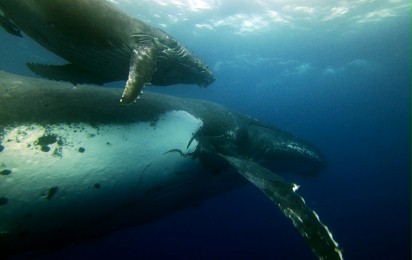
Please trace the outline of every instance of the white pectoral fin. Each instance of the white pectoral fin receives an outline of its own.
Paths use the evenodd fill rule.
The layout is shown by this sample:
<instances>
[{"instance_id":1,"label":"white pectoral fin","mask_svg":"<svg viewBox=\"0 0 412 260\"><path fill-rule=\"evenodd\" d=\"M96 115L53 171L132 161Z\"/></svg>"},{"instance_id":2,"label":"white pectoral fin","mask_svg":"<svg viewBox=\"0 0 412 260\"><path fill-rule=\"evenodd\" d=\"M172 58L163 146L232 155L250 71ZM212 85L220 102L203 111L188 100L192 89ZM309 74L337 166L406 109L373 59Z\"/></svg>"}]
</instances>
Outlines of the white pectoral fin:
<instances>
[{"instance_id":1,"label":"white pectoral fin","mask_svg":"<svg viewBox=\"0 0 412 260\"><path fill-rule=\"evenodd\" d=\"M145 85L150 83L151 79L156 67L156 59L157 53L156 47L153 41L150 37L144 38L142 41L142 36L135 36L131 38L136 41L132 45L134 46L131 57L128 79L120 101L123 104L127 104L131 103L137 99L142 90Z\"/></svg>"},{"instance_id":2,"label":"white pectoral fin","mask_svg":"<svg viewBox=\"0 0 412 260\"><path fill-rule=\"evenodd\" d=\"M308 207L302 197L295 193L297 186L286 181L276 174L256 163L250 160L228 156L219 154L244 177L258 188L278 206L285 216L289 218L297 229L308 243L316 255L320 259L343 259L341 250L333 238L331 233L327 227L320 221L318 216L313 210Z\"/></svg>"}]
</instances>

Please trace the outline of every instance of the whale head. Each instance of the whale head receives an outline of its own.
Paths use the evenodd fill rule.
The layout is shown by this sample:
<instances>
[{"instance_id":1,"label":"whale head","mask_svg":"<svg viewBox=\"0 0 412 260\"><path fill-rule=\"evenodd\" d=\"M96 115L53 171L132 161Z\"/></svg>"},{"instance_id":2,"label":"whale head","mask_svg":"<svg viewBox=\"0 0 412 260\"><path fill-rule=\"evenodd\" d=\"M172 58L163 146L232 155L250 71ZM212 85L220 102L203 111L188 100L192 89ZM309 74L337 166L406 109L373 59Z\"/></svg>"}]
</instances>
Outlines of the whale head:
<instances>
[{"instance_id":1,"label":"whale head","mask_svg":"<svg viewBox=\"0 0 412 260\"><path fill-rule=\"evenodd\" d=\"M162 38L157 39L156 45L161 51L158 52L157 59L157 67L152 79L152 84L162 86L173 84L195 84L202 87L206 87L213 83L215 80L212 70L201 60L189 50L181 45L171 36L167 36ZM173 64L173 67L170 67L169 64Z\"/></svg>"},{"instance_id":2,"label":"whale head","mask_svg":"<svg viewBox=\"0 0 412 260\"><path fill-rule=\"evenodd\" d=\"M276 128L260 125L250 125L247 130L247 146L241 148L244 155L252 159L260 161L262 165L264 165L276 172L288 172L299 173L305 175L314 175L320 172L326 165L324 157L313 145L308 142L297 137L292 134Z\"/></svg>"},{"instance_id":3,"label":"whale head","mask_svg":"<svg viewBox=\"0 0 412 260\"><path fill-rule=\"evenodd\" d=\"M242 127L237 126L225 131L224 134L216 136L204 136L198 137L201 151L209 153L218 153L227 156L234 156L257 162L275 172L296 173L305 176L309 176L316 175L325 168L326 164L324 157L313 145L308 142L280 129L262 124L255 120L243 123Z\"/></svg>"}]
</instances>

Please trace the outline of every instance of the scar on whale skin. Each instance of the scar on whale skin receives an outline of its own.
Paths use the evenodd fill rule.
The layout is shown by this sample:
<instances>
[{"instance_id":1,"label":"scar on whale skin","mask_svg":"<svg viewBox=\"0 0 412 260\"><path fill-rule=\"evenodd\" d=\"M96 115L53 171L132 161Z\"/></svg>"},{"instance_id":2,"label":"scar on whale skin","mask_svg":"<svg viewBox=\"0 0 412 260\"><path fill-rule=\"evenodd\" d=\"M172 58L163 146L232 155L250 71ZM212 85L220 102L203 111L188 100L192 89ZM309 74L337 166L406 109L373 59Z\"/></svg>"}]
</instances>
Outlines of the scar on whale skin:
<instances>
[{"instance_id":1,"label":"scar on whale skin","mask_svg":"<svg viewBox=\"0 0 412 260\"><path fill-rule=\"evenodd\" d=\"M43 195L44 198L48 200L51 200L57 192L58 190L58 186L57 186L50 188L48 191L47 195Z\"/></svg>"},{"instance_id":2,"label":"scar on whale skin","mask_svg":"<svg viewBox=\"0 0 412 260\"><path fill-rule=\"evenodd\" d=\"M11 174L13 172L11 170L5 169L7 170L2 170L0 173L0 175L5 175L6 176Z\"/></svg>"}]
</instances>

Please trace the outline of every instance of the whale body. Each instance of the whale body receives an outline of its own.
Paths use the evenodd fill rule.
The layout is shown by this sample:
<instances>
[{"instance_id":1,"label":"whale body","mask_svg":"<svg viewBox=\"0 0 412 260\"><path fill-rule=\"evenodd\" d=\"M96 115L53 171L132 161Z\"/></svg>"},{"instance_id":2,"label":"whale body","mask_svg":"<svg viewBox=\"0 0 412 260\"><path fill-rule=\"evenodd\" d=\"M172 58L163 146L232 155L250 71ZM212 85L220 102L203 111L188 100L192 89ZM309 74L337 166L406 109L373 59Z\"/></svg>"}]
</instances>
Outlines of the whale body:
<instances>
[{"instance_id":1,"label":"whale body","mask_svg":"<svg viewBox=\"0 0 412 260\"><path fill-rule=\"evenodd\" d=\"M175 84L195 84L206 87L214 81L213 73L204 63L187 49L178 43L176 39L162 31L124 13L105 0L0 0L0 26L13 35L20 36L22 31L46 48L69 62L63 65L46 65L29 63L28 67L37 74L51 79L68 81L74 83L86 83L101 84L112 81L127 80L120 103L127 104L133 102L139 96L145 84L151 84L164 86Z\"/></svg>"},{"instance_id":2,"label":"whale body","mask_svg":"<svg viewBox=\"0 0 412 260\"><path fill-rule=\"evenodd\" d=\"M185 99L147 92L134 106L119 106L117 100L119 90L85 85L77 87L69 84L22 77L0 71L0 253L9 255L31 250L56 247L76 241L95 238L125 227L136 225L159 218L177 210L196 205L208 198L250 182L267 195L292 222L318 257L325 259L341 259L341 252L328 229L296 192L297 185L287 182L275 173L277 165L287 161L289 166L296 162L299 167L281 167L282 171L289 171L314 174L324 168L325 164L321 153L309 143L289 133L263 123L251 117L231 111L219 105L205 101Z\"/></svg>"}]
</instances>

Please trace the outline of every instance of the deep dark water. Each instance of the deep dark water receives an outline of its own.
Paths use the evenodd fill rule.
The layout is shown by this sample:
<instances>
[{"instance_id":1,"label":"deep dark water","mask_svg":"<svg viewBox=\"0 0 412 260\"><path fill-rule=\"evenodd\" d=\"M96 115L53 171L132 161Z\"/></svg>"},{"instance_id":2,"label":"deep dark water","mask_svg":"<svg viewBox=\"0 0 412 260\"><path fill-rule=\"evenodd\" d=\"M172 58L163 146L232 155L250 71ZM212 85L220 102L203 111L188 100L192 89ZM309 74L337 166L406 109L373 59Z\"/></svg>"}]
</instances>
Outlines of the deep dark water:
<instances>
[{"instance_id":1,"label":"deep dark water","mask_svg":"<svg viewBox=\"0 0 412 260\"><path fill-rule=\"evenodd\" d=\"M229 34L220 26L215 32L203 32L192 38L190 32L193 28L186 24L178 24L165 29L178 37L215 69L217 81L207 89L184 86L161 88L152 87L151 90L182 96L209 99L278 126L312 142L324 153L329 165L317 178L305 178L293 175L284 177L301 185L299 192L330 229L342 247L345 259L411 259L411 32L410 3L408 13L350 29L347 21L337 21L336 28L311 28L310 33L296 32L289 35L252 32L248 35ZM177 213L160 221L122 231L101 240L81 245L75 245L41 258L50 259L80 259L96 257L157 259L161 258L178 259L314 259L311 251L289 221L255 188L249 185L205 202L200 206ZM58 60L27 39L20 40L0 32L1 54L0 69L30 75L24 64L28 61L51 62Z\"/></svg>"}]
</instances>

